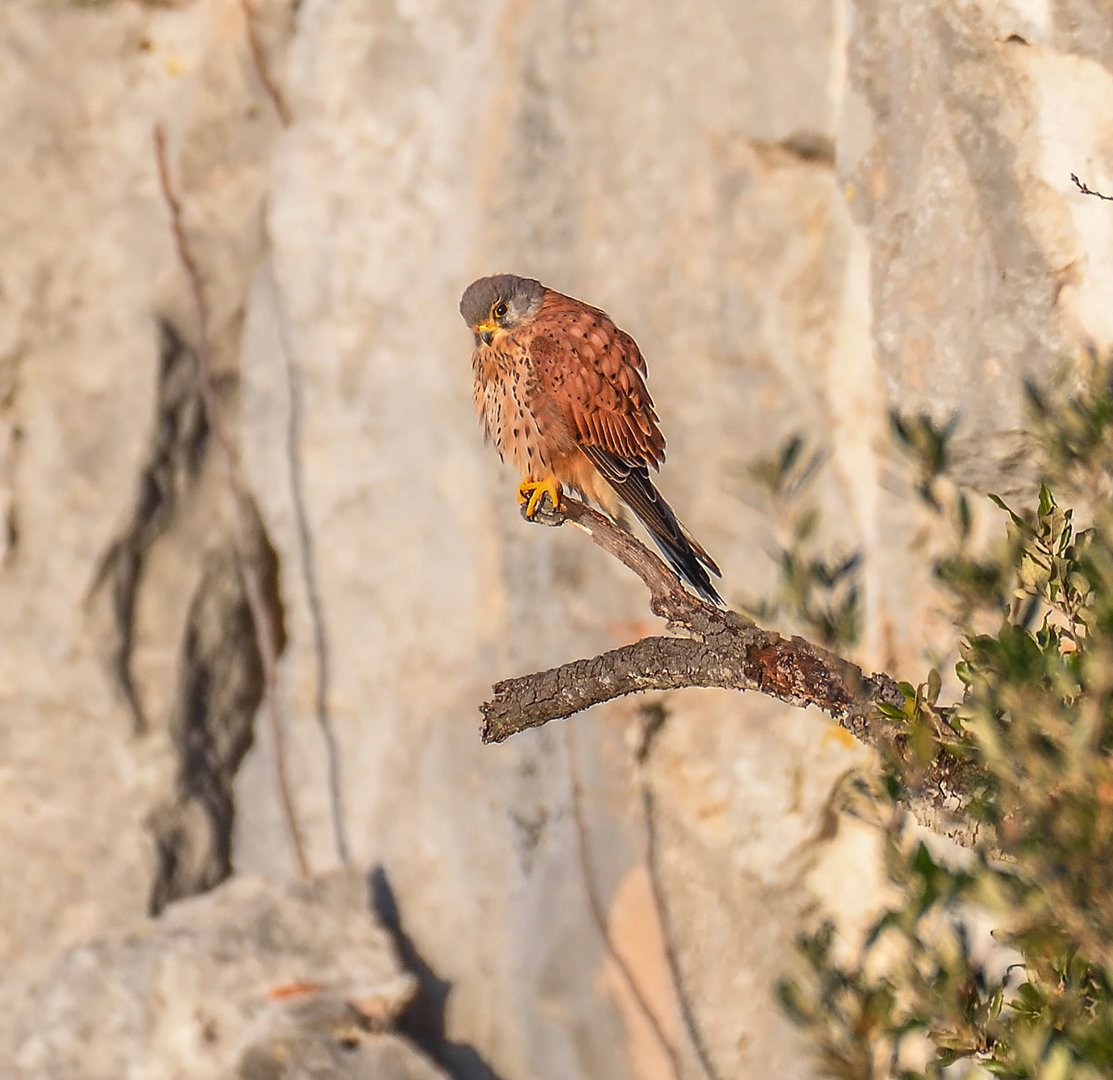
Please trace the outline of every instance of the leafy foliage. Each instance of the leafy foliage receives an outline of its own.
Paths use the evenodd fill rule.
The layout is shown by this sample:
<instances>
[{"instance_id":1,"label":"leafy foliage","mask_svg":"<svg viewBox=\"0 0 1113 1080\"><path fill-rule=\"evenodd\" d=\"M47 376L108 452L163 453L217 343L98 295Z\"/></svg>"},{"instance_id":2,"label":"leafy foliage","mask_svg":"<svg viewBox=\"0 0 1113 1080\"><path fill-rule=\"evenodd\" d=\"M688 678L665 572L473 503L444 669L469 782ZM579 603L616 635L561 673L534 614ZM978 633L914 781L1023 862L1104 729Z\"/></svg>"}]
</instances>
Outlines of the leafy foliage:
<instances>
[{"instance_id":1,"label":"leafy foliage","mask_svg":"<svg viewBox=\"0 0 1113 1080\"><path fill-rule=\"evenodd\" d=\"M818 549L817 537L820 515L807 498L824 458L821 452L809 448L800 435L789 438L772 458L760 460L751 467L751 476L770 504L779 534L773 555L778 567L780 587L778 597L750 604L751 613L762 622L782 616L795 624L799 631L825 647L857 643L860 630L860 552L839 553L830 558Z\"/></svg>"},{"instance_id":2,"label":"leafy foliage","mask_svg":"<svg viewBox=\"0 0 1113 1080\"><path fill-rule=\"evenodd\" d=\"M941 585L954 602L960 655L955 669L962 697L946 708L938 704L942 679L933 672L920 687L905 686L905 708L886 711L908 729L907 752L886 762L888 782L870 791L887 824L887 868L895 896L849 962L829 923L800 942L806 975L781 986L783 1005L813 1035L823 1066L835 1078L958 1076L954 1062L975 1062L989 1075L1037 1080L1095 1080L1113 1075L1113 508L1108 497L1113 476L1113 364L1095 362L1084 389L1054 397L1029 386L1034 448L1044 478L1029 508L1021 510L992 495L1000 535L985 551L970 545L972 494L951 474L948 446L954 426L895 417L892 430L914 462L916 487L925 503L952 530L952 549L935 564ZM978 840L971 850L952 852L915 838L900 807L902 794L915 787L920 769L937 754L950 754L967 765L963 813L978 824ZM993 941L974 929L988 919Z\"/></svg>"}]
</instances>

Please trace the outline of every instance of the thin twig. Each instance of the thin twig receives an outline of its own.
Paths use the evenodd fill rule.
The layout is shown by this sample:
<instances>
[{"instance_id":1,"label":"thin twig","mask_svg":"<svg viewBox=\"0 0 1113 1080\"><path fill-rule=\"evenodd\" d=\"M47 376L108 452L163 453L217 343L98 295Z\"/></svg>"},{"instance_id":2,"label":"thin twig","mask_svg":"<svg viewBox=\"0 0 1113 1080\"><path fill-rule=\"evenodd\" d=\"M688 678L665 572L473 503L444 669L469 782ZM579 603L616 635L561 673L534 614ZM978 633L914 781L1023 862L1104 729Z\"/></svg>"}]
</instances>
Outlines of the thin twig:
<instances>
[{"instance_id":1,"label":"thin twig","mask_svg":"<svg viewBox=\"0 0 1113 1080\"><path fill-rule=\"evenodd\" d=\"M681 1072L680 1063L676 1049L666 1035L658 1018L650 1006L632 969L618 950L610 932L608 919L598 892L590 858L588 833L581 806L582 790L572 737L569 730L566 741L566 752L569 772L573 818L577 839L577 853L592 919L609 956L668 1060L675 1080L680 1080Z\"/></svg>"},{"instance_id":2,"label":"thin twig","mask_svg":"<svg viewBox=\"0 0 1113 1080\"><path fill-rule=\"evenodd\" d=\"M293 802L286 763L284 727L277 697L277 657L276 630L270 609L265 599L256 555L249 537L249 521L255 522L250 499L240 477L236 452L225 429L214 391L209 344L209 311L201 274L185 232L182 209L171 180L162 125L157 123L153 129L158 175L162 194L170 214L172 232L178 256L190 285L198 326L196 351L199 390L208 426L219 447L225 470L227 487L233 504L232 522L236 553L264 676L264 692L274 743L277 787L296 863L301 876L308 877L310 870Z\"/></svg>"},{"instance_id":3,"label":"thin twig","mask_svg":"<svg viewBox=\"0 0 1113 1080\"><path fill-rule=\"evenodd\" d=\"M258 77L273 105L283 127L290 127L292 123L292 113L278 84L272 76L266 54L258 35L255 23L255 14L249 0L241 0L241 7L245 18L248 41L254 67Z\"/></svg>"},{"instance_id":4,"label":"thin twig","mask_svg":"<svg viewBox=\"0 0 1113 1080\"><path fill-rule=\"evenodd\" d=\"M1081 193L1085 195L1090 195L1102 200L1113 201L1113 195L1109 195L1093 189L1089 188L1087 184L1080 180L1076 174L1071 173L1070 178Z\"/></svg>"},{"instance_id":5,"label":"thin twig","mask_svg":"<svg viewBox=\"0 0 1113 1080\"><path fill-rule=\"evenodd\" d=\"M302 402L300 384L286 317L279 298L278 284L272 271L271 285L275 303L279 342L284 355L288 402L286 455L293 515L300 553L300 570L305 591L312 634L315 669L314 703L316 720L324 745L332 831L338 859L345 864L352 859L346 831L339 749L333 727L329 703L330 659L323 605L317 576L313 534L310 528L300 454Z\"/></svg>"},{"instance_id":6,"label":"thin twig","mask_svg":"<svg viewBox=\"0 0 1113 1080\"><path fill-rule=\"evenodd\" d=\"M690 1042L705 1073L709 1080L720 1080L699 1026L687 991L677 951L673 939L660 870L655 806L652 793L643 771L639 779L641 791L646 838L646 865L652 893L662 930L665 955L679 1005L681 1017Z\"/></svg>"}]
</instances>

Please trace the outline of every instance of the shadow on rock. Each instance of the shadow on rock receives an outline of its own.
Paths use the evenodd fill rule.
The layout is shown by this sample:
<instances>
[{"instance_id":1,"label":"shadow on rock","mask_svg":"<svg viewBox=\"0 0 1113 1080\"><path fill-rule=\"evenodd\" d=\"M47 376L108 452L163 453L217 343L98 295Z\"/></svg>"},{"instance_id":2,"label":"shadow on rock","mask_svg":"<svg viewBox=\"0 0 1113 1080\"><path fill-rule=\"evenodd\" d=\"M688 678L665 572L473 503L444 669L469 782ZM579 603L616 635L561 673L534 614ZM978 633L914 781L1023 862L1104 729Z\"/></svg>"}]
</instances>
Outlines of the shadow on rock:
<instances>
[{"instance_id":1,"label":"shadow on rock","mask_svg":"<svg viewBox=\"0 0 1113 1080\"><path fill-rule=\"evenodd\" d=\"M403 927L400 910L386 871L382 866L376 866L368 874L368 884L370 905L380 923L392 938L402 966L419 980L419 989L397 1022L396 1031L408 1039L456 1080L502 1080L471 1045L448 1040L445 1028L445 1011L452 984L438 975L423 957Z\"/></svg>"}]
</instances>

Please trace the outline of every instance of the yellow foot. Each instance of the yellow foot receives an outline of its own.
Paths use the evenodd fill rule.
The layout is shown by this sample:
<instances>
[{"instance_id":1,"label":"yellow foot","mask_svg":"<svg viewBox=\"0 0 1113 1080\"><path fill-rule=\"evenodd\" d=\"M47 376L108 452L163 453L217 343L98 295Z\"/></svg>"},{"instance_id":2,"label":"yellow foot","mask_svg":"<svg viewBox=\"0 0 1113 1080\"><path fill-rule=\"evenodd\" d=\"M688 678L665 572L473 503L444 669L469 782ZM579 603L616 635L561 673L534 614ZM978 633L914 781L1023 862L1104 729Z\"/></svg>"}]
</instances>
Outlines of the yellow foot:
<instances>
[{"instance_id":1,"label":"yellow foot","mask_svg":"<svg viewBox=\"0 0 1113 1080\"><path fill-rule=\"evenodd\" d=\"M527 479L522 481L518 488L518 500L520 504L524 504L527 518L533 518L543 499L547 494L554 510L559 510L562 493L561 485L552 475L542 480L536 481Z\"/></svg>"}]
</instances>

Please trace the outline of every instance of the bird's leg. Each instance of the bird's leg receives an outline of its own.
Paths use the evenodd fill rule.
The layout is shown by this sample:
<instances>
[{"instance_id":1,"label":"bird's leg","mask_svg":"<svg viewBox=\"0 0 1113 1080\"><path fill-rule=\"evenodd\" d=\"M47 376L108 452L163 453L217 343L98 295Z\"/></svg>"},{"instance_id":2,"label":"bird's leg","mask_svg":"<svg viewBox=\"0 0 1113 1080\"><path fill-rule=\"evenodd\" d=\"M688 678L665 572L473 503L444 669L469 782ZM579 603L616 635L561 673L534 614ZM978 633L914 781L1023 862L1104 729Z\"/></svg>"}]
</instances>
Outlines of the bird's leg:
<instances>
[{"instance_id":1,"label":"bird's leg","mask_svg":"<svg viewBox=\"0 0 1113 1080\"><path fill-rule=\"evenodd\" d=\"M524 479L519 485L517 494L519 503L525 505L525 512L528 519L534 517L544 496L548 495L554 510L559 510L562 494L561 484L553 475L539 481Z\"/></svg>"}]
</instances>

